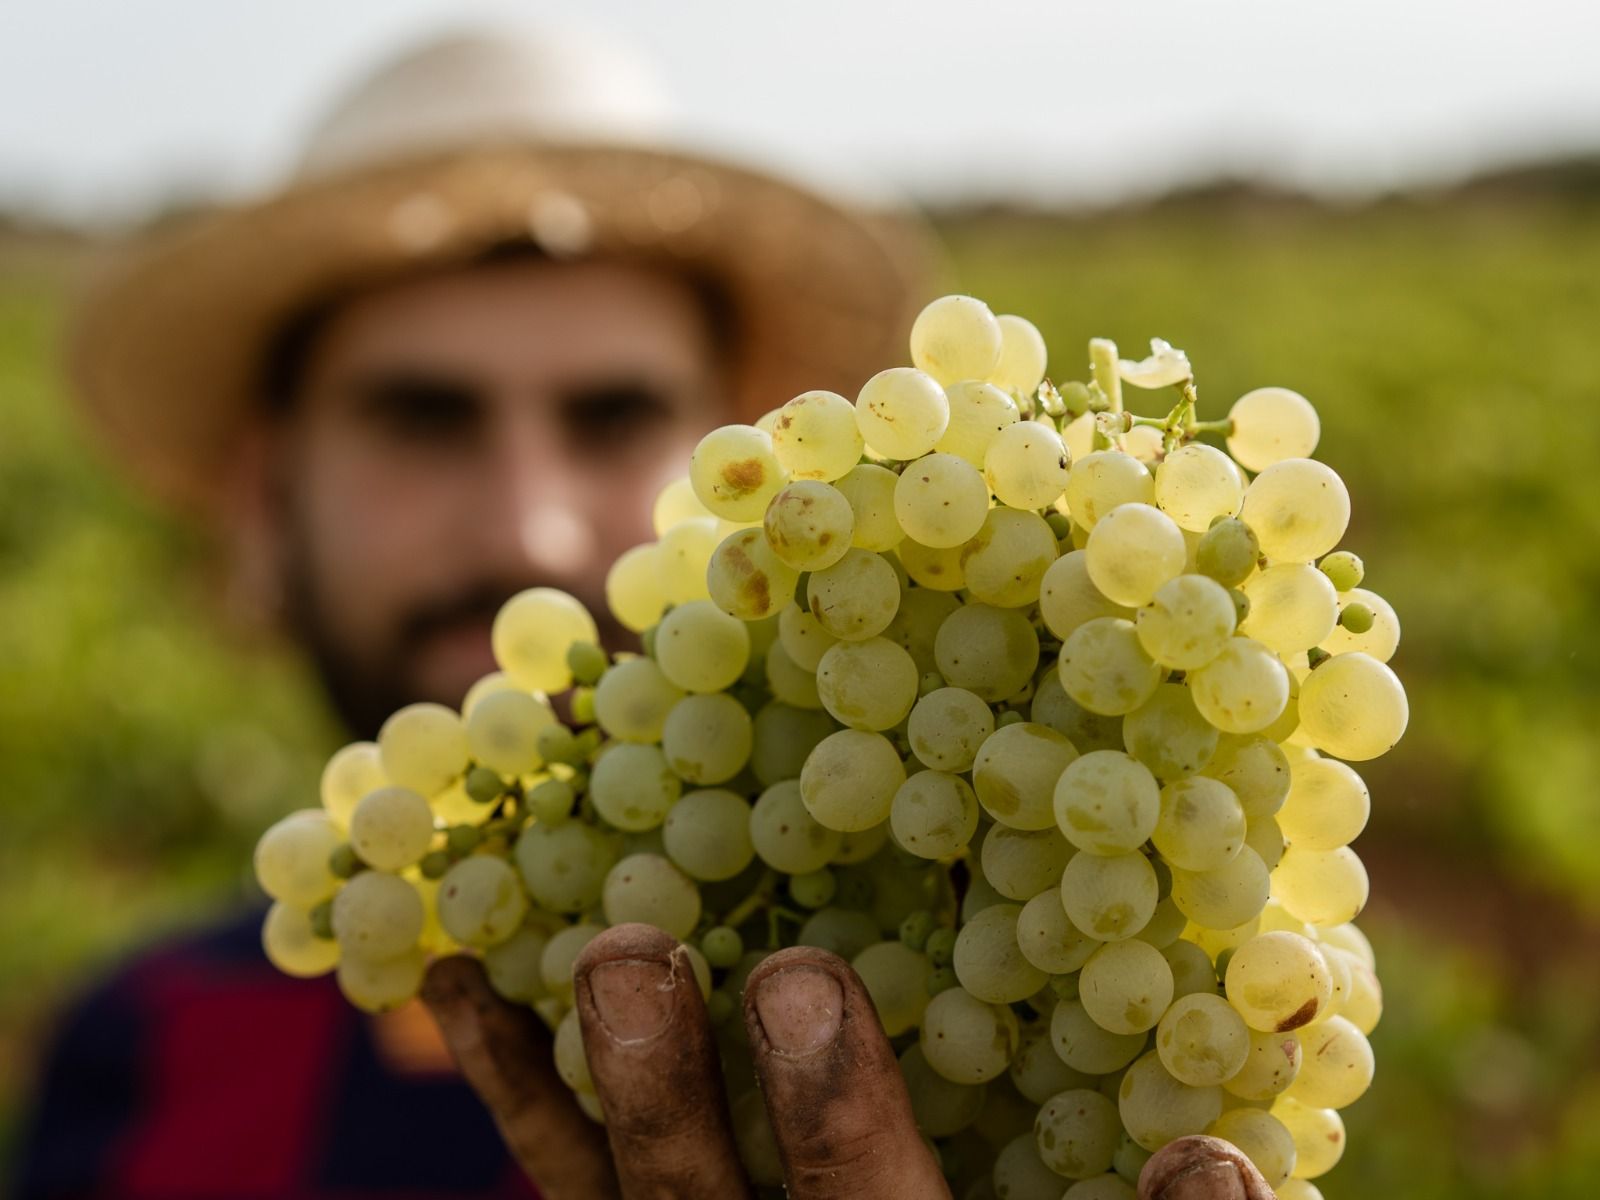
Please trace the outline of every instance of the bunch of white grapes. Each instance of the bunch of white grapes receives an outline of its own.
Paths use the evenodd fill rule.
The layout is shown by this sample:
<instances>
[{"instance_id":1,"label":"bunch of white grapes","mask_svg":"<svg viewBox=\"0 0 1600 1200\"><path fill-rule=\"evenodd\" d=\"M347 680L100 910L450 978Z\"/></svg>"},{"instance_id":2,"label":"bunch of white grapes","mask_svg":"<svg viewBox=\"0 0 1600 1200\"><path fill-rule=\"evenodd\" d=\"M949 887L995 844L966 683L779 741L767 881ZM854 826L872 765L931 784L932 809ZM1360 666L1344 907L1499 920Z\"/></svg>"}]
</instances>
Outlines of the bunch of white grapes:
<instances>
[{"instance_id":1,"label":"bunch of white grapes","mask_svg":"<svg viewBox=\"0 0 1600 1200\"><path fill-rule=\"evenodd\" d=\"M765 954L794 943L826 947L854 965L900 1057L915 1114L959 1197L1047 1200L1127 1199L1148 1156L1178 1136L1206 1132L1237 1144L1287 1200L1310 1200L1345 1148L1340 1112L1370 1085L1381 998L1371 946L1353 922L1367 901L1368 877L1350 844L1368 821L1369 791L1351 764L1384 754L1404 733L1408 701L1390 667L1400 625L1341 542L1351 505L1340 476L1314 459L1319 419L1304 397L1277 386L1248 392L1222 421L1200 422L1188 358L1162 341L1137 363L1096 338L1083 382L1046 382L1046 346L1033 324L954 295L924 309L911 334L911 361L870 378L855 400L822 390L801 394L757 422L712 431L654 506L655 541L623 554L607 577L608 606L644 652L607 654L579 601L542 587L510 599L492 630L499 671L476 684L459 710L415 703L327 764L320 808L288 816L260 839L255 868L273 904L263 935L271 960L295 976L333 971L355 1005L381 1011L415 996L430 955L476 953L500 994L534 1008L553 1029L556 1066L588 1113L602 1121L572 1004L574 958L606 925L642 920L686 942L723 1049L740 1149L759 1185L778 1183L779 1168L738 1015L744 979ZM1138 417L1123 407L1123 386L1168 391L1169 411Z\"/></svg>"}]
</instances>

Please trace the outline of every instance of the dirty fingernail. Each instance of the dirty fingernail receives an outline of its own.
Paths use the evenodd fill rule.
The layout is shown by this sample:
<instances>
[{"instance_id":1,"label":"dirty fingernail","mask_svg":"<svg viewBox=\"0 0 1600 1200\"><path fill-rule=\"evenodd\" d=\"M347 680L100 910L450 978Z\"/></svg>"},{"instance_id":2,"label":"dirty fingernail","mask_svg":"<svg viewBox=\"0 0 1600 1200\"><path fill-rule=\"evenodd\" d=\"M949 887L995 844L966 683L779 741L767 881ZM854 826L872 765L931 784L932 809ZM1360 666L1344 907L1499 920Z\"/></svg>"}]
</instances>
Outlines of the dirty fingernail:
<instances>
[{"instance_id":1,"label":"dirty fingernail","mask_svg":"<svg viewBox=\"0 0 1600 1200\"><path fill-rule=\"evenodd\" d=\"M596 1014L607 1033L620 1042L632 1042L646 1040L660 1034L668 1025L674 1006L674 975L667 963L650 960L627 959L599 963L589 971L587 981Z\"/></svg>"},{"instance_id":2,"label":"dirty fingernail","mask_svg":"<svg viewBox=\"0 0 1600 1200\"><path fill-rule=\"evenodd\" d=\"M1233 1162L1218 1160L1192 1167L1176 1177L1153 1195L1152 1200L1247 1200L1248 1194L1241 1173Z\"/></svg>"},{"instance_id":3,"label":"dirty fingernail","mask_svg":"<svg viewBox=\"0 0 1600 1200\"><path fill-rule=\"evenodd\" d=\"M778 1052L796 1056L813 1053L837 1037L842 1023L843 994L840 984L830 973L815 967L802 965L782 969L760 980L754 1003L755 1013L770 1045Z\"/></svg>"}]
</instances>

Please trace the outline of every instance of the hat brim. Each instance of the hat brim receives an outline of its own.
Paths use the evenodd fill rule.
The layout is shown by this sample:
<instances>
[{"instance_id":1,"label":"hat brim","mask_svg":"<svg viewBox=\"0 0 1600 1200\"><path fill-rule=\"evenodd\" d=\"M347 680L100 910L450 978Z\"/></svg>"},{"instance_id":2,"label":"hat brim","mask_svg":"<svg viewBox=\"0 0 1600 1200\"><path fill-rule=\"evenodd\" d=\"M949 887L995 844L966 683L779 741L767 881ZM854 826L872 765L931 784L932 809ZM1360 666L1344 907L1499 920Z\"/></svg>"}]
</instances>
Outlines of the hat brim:
<instances>
[{"instance_id":1,"label":"hat brim","mask_svg":"<svg viewBox=\"0 0 1600 1200\"><path fill-rule=\"evenodd\" d=\"M914 218L873 216L762 173L670 152L615 146L517 144L415 160L300 185L265 203L218 214L137 249L107 268L82 303L69 343L69 367L79 399L115 454L167 502L202 510L212 507L229 472L231 453L258 405L264 351L285 322L319 300L352 288L469 258L506 240L555 240L554 251L652 260L706 273L726 286L739 322L737 393L747 420L804 390L824 387L851 396L875 370L902 362L909 323L930 293L941 262L931 236Z\"/></svg>"}]
</instances>

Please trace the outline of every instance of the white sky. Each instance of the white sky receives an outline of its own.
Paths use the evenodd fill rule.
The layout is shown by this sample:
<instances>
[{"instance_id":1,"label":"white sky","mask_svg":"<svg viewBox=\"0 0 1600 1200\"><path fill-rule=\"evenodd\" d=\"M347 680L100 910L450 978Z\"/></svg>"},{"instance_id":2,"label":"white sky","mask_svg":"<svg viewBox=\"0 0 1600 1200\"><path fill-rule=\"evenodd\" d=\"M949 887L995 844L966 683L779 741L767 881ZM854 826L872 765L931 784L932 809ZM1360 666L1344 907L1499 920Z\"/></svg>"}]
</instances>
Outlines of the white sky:
<instances>
[{"instance_id":1,"label":"white sky","mask_svg":"<svg viewBox=\"0 0 1600 1200\"><path fill-rule=\"evenodd\" d=\"M1585 0L608 0L481 3L446 0L5 0L0 10L0 200L48 206L72 216L137 214L177 191L239 194L272 185L290 168L299 139L339 87L377 58L428 32L473 23L583 22L647 53L675 105L681 141L789 169L879 180L930 199L1001 196L1092 201L1225 171L1259 173L1327 190L1360 191L1397 182L1448 178L1480 164L1600 146L1600 2Z\"/></svg>"}]
</instances>

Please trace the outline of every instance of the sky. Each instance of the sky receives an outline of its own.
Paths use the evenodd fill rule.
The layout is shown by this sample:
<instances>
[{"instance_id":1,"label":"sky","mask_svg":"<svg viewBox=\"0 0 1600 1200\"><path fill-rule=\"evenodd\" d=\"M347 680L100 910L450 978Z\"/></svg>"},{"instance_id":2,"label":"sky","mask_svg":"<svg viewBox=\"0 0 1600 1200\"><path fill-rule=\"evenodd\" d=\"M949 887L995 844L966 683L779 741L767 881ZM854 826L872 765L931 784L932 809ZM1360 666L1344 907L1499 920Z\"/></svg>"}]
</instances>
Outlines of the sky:
<instances>
[{"instance_id":1,"label":"sky","mask_svg":"<svg viewBox=\"0 0 1600 1200\"><path fill-rule=\"evenodd\" d=\"M1007 199L1094 204L1223 174L1257 176L1337 194L1447 181L1483 165L1600 148L1600 5L1591 0L1337 0L702 0L480 3L446 0L11 0L0 7L0 204L23 204L75 219L136 219L176 196L245 197L281 184L293 168L301 141L332 99L375 61L426 36L465 25L531 29L572 25L634 47L649 63L670 106L670 138L693 148L848 187L880 187L929 201Z\"/></svg>"}]
</instances>

